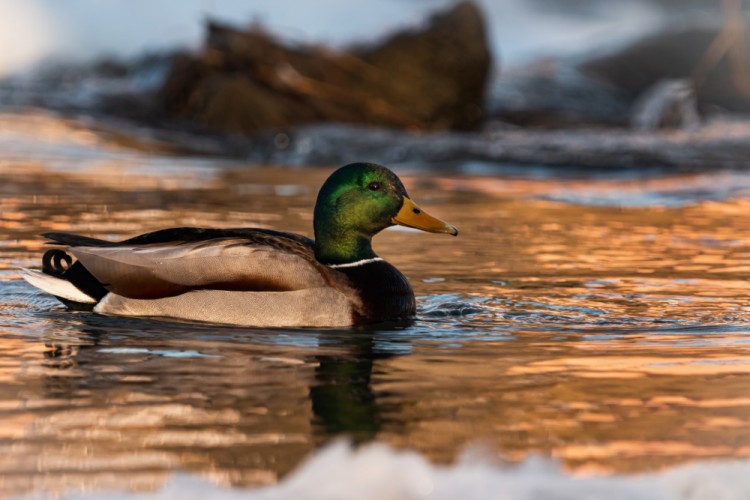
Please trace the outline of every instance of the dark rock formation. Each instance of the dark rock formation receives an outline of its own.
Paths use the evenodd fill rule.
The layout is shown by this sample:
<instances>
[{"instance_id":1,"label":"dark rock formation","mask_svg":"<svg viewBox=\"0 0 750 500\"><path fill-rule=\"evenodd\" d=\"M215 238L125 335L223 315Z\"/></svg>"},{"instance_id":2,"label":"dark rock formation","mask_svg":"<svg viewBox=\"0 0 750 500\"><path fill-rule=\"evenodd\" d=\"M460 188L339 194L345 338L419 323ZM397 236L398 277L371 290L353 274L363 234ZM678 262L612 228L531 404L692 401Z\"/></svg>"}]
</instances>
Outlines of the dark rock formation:
<instances>
[{"instance_id":1,"label":"dark rock formation","mask_svg":"<svg viewBox=\"0 0 750 500\"><path fill-rule=\"evenodd\" d=\"M475 4L464 1L447 12L434 16L424 30L396 34L378 47L342 53L319 47L287 47L258 29L242 31L214 23L209 24L206 46L199 56L182 55L175 62L158 96L169 116L191 121L218 131L246 133L269 128L282 128L304 123L332 121L422 129L475 129L481 121L485 85L491 62L481 15Z\"/></svg>"},{"instance_id":2,"label":"dark rock formation","mask_svg":"<svg viewBox=\"0 0 750 500\"><path fill-rule=\"evenodd\" d=\"M385 75L391 75L386 91L388 100L398 104L431 128L444 129L474 129L481 120L486 82L491 64L491 56L488 48L481 14L473 3L465 2L460 4L450 11L434 16L426 30L396 34L381 46L358 52L361 58Z\"/></svg>"}]
</instances>

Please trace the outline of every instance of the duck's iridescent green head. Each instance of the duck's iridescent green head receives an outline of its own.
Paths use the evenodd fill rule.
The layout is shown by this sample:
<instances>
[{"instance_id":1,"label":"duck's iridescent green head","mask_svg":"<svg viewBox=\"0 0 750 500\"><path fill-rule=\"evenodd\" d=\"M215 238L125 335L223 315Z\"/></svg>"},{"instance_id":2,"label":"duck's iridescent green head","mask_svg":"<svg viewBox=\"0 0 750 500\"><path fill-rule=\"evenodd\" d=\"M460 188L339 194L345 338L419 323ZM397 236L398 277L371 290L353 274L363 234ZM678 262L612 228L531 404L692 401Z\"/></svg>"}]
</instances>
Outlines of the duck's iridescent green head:
<instances>
[{"instance_id":1,"label":"duck's iridescent green head","mask_svg":"<svg viewBox=\"0 0 750 500\"><path fill-rule=\"evenodd\" d=\"M327 179L319 192L314 213L314 224L316 243L316 256L319 261L328 264L346 263L376 257L371 247L371 238L386 227L398 224L427 231L457 235L457 228L427 214L411 201L400 179L388 169L379 165L367 163L353 163L340 168Z\"/></svg>"}]
</instances>

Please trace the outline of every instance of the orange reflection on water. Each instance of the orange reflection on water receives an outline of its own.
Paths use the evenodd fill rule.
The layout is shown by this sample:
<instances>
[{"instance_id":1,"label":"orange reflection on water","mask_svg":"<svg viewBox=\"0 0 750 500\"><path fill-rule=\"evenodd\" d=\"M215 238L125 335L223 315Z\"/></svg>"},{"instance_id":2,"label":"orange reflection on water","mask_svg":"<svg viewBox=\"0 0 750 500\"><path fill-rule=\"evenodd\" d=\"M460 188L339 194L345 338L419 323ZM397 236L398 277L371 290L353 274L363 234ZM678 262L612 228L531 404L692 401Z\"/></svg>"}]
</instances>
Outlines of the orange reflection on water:
<instances>
[{"instance_id":1,"label":"orange reflection on water","mask_svg":"<svg viewBox=\"0 0 750 500\"><path fill-rule=\"evenodd\" d=\"M702 376L737 373L741 374L750 373L750 356L702 357L698 359L691 357L648 357L642 356L630 357L607 356L603 358L565 358L535 362L525 366L517 366L510 369L508 374L517 375L527 375L537 373L567 372L579 377L618 378L633 378L654 375L689 375Z\"/></svg>"},{"instance_id":2,"label":"orange reflection on water","mask_svg":"<svg viewBox=\"0 0 750 500\"><path fill-rule=\"evenodd\" d=\"M731 176L680 175L648 180L519 179L412 172L402 176L411 195L425 208L461 228L458 239L390 229L374 239L374 248L409 277L419 299L419 318L414 325L353 332L274 332L115 319L65 311L53 300L19 281L17 267L38 267L44 245L37 234L56 229L115 240L170 226L267 227L312 235L311 216L317 190L331 169L237 166L128 151L87 135L75 136L75 146L105 150L74 167L75 153L26 158L16 152L0 160L0 351L0 486L5 492L64 491L71 487L154 489L176 470L186 470L224 484L250 485L271 483L289 472L318 445L343 434L418 450L435 460L450 462L467 446L479 442L492 446L498 455L515 460L537 453L559 458L570 470L596 472L651 470L702 457L742 457L750 455L750 361L748 289L750 274L750 201L741 196L714 201L671 202L691 196L689 191L748 182ZM49 131L49 142L65 142L67 126Z\"/></svg>"}]
</instances>

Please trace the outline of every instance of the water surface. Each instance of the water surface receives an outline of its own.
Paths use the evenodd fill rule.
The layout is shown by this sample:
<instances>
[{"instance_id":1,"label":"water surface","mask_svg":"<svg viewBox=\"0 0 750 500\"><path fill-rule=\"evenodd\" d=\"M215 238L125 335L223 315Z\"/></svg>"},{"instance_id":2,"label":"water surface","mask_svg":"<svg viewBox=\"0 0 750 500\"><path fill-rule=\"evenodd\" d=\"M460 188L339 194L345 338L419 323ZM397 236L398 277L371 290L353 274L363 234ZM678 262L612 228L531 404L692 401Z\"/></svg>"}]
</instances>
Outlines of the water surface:
<instances>
[{"instance_id":1,"label":"water surface","mask_svg":"<svg viewBox=\"0 0 750 500\"><path fill-rule=\"evenodd\" d=\"M419 317L412 323L339 330L275 330L107 317L65 310L57 301L19 280L18 267L38 267L44 246L38 233L65 230L114 240L169 226L270 227L311 235L311 210L318 187L334 167L292 168L169 156L153 151L127 149L47 116L4 122L0 140L0 491L16 493L157 489L179 472L227 487L277 483L320 446L342 435L356 442L382 442L398 449L414 450L436 463L452 463L466 447L479 443L502 460L521 461L534 454L554 458L571 474L653 472L693 461L750 457L750 313L746 283L750 273L750 174L731 172L642 178L637 172L522 175L496 166L429 173L429 165L395 165L412 197L425 209L461 228L459 238L392 229L375 238L375 250L407 274L418 297Z\"/></svg>"}]
</instances>

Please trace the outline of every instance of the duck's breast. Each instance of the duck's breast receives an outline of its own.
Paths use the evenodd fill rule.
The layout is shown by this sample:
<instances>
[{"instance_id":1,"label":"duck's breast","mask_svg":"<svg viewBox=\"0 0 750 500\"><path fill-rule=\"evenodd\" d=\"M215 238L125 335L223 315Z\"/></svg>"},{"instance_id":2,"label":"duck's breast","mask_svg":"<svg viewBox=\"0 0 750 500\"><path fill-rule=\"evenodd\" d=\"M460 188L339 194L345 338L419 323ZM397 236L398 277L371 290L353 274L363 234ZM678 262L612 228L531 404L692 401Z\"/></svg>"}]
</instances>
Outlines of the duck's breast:
<instances>
[{"instance_id":1,"label":"duck's breast","mask_svg":"<svg viewBox=\"0 0 750 500\"><path fill-rule=\"evenodd\" d=\"M355 323L369 323L397 319L414 317L416 310L416 304L413 291L407 279L399 270L389 263L381 259L377 259L339 267L335 270L345 274L352 289L356 291L359 299L354 305Z\"/></svg>"}]
</instances>

